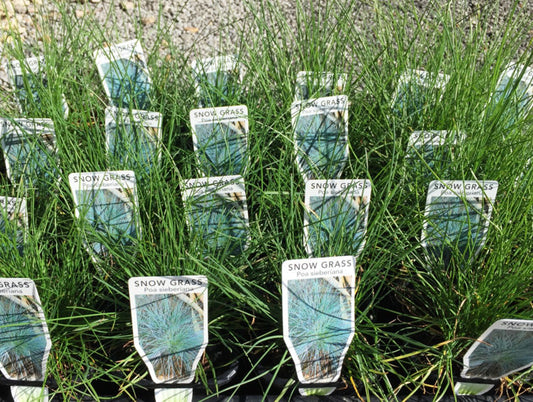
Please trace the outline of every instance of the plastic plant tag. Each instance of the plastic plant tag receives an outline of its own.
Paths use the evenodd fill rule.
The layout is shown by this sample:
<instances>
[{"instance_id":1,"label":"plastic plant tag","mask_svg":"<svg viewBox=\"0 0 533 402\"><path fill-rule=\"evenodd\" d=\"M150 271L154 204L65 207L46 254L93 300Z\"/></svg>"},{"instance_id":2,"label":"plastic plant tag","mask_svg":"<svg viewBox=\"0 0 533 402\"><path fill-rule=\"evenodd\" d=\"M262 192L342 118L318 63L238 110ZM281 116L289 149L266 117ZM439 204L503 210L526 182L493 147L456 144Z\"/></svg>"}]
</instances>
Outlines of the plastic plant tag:
<instances>
[{"instance_id":1,"label":"plastic plant tag","mask_svg":"<svg viewBox=\"0 0 533 402\"><path fill-rule=\"evenodd\" d=\"M301 71L297 73L295 91L295 101L300 101L312 98L330 97L331 96L340 95L344 93L347 78L346 74L342 73L336 75L333 73L327 72Z\"/></svg>"},{"instance_id":2,"label":"plastic plant tag","mask_svg":"<svg viewBox=\"0 0 533 402\"><path fill-rule=\"evenodd\" d=\"M291 112L294 137L296 160L299 170L305 181L315 179L332 179L339 178L348 160L348 98L344 95L315 99L292 103Z\"/></svg>"},{"instance_id":3,"label":"plastic plant tag","mask_svg":"<svg viewBox=\"0 0 533 402\"><path fill-rule=\"evenodd\" d=\"M339 250L357 257L363 249L365 242L365 235L367 226L371 191L371 184L369 180L311 180L306 182L305 193L304 236L304 243L309 256L322 257L338 254Z\"/></svg>"},{"instance_id":4,"label":"plastic plant tag","mask_svg":"<svg viewBox=\"0 0 533 402\"><path fill-rule=\"evenodd\" d=\"M489 102L488 109L491 115L501 109L501 115L499 119L503 121L504 127L509 127L525 117L533 106L533 68L517 64L509 64L501 74L498 82Z\"/></svg>"},{"instance_id":5,"label":"plastic plant tag","mask_svg":"<svg viewBox=\"0 0 533 402\"><path fill-rule=\"evenodd\" d=\"M133 248L140 234L140 228L138 212L138 204L136 190L136 179L133 171L109 171L105 172L95 172L73 173L69 174L69 182L75 205L75 215L80 220L88 251L95 262L99 262L112 256L112 251L118 249Z\"/></svg>"},{"instance_id":6,"label":"plastic plant tag","mask_svg":"<svg viewBox=\"0 0 533 402\"><path fill-rule=\"evenodd\" d=\"M151 79L147 66L144 53L140 44L136 39L122 43L113 45L93 52L99 74L102 81L106 93L109 98L112 105L121 108L147 110L151 110Z\"/></svg>"},{"instance_id":7,"label":"plastic plant tag","mask_svg":"<svg viewBox=\"0 0 533 402\"><path fill-rule=\"evenodd\" d=\"M57 152L54 125L52 119L4 119L0 120L1 128L1 145L3 150L7 173L8 177L14 185L18 185L24 188L44 188L53 186L57 183L59 176L59 163Z\"/></svg>"},{"instance_id":8,"label":"plastic plant tag","mask_svg":"<svg viewBox=\"0 0 533 402\"><path fill-rule=\"evenodd\" d=\"M233 104L239 92L240 80L240 69L235 55L226 55L217 57L193 61L192 67L195 83L196 92L199 102L198 104L200 108L221 106L225 106Z\"/></svg>"},{"instance_id":9,"label":"plastic plant tag","mask_svg":"<svg viewBox=\"0 0 533 402\"><path fill-rule=\"evenodd\" d=\"M44 57L33 57L27 58L22 61L14 60L7 64L7 68L9 79L15 90L16 94L22 113L27 113L31 110L31 106L35 105L37 109L41 109L43 105L43 96L50 96L51 93L48 88L48 82L45 71L45 61ZM63 115L66 119L69 111L64 95L62 93L60 96Z\"/></svg>"},{"instance_id":10,"label":"plastic plant tag","mask_svg":"<svg viewBox=\"0 0 533 402\"><path fill-rule=\"evenodd\" d=\"M529 367L533 365L533 320L501 319L492 324L470 348L463 358L463 368L461 376L465 378L496 380Z\"/></svg>"},{"instance_id":11,"label":"plastic plant tag","mask_svg":"<svg viewBox=\"0 0 533 402\"><path fill-rule=\"evenodd\" d=\"M244 182L241 176L236 175L230 176L212 177L184 180L182 193L186 212L186 218L192 237L202 241L204 245L203 252L220 252L232 255L239 255L246 249L250 241L248 213Z\"/></svg>"},{"instance_id":12,"label":"plastic plant tag","mask_svg":"<svg viewBox=\"0 0 533 402\"><path fill-rule=\"evenodd\" d=\"M105 114L106 142L107 150L113 164L136 171L139 174L149 174L152 168L156 167L159 163L161 154L161 135L162 115L157 112L152 112L140 110L133 110L108 107Z\"/></svg>"},{"instance_id":13,"label":"plastic plant tag","mask_svg":"<svg viewBox=\"0 0 533 402\"><path fill-rule=\"evenodd\" d=\"M479 383L459 381L455 383L454 389L454 393L459 396L474 395L482 395L494 388L494 384Z\"/></svg>"},{"instance_id":14,"label":"plastic plant tag","mask_svg":"<svg viewBox=\"0 0 533 402\"><path fill-rule=\"evenodd\" d=\"M190 118L192 130L194 148L198 161L199 171L206 176L243 175L249 162L249 157L247 151L247 140L249 128L248 119L248 111L246 105L222 107L207 109L195 109L190 112Z\"/></svg>"},{"instance_id":15,"label":"plastic plant tag","mask_svg":"<svg viewBox=\"0 0 533 402\"><path fill-rule=\"evenodd\" d=\"M471 261L481 249L485 242L492 211L492 206L495 200L499 182L493 181L432 181L429 186L426 203L421 245L425 248L429 263L443 263L446 268L454 255L458 257L460 262L465 263Z\"/></svg>"},{"instance_id":16,"label":"plastic plant tag","mask_svg":"<svg viewBox=\"0 0 533 402\"><path fill-rule=\"evenodd\" d=\"M424 111L435 106L442 98L446 85L449 80L449 76L442 74L433 74L426 71L418 70L407 70L401 75L395 92L392 99L392 111L401 118L402 116L409 117L418 115Z\"/></svg>"},{"instance_id":17,"label":"plastic plant tag","mask_svg":"<svg viewBox=\"0 0 533 402\"><path fill-rule=\"evenodd\" d=\"M5 377L11 380L28 381L44 381L48 356L51 348L51 341L36 286L31 279L23 278L0 278L0 370ZM15 402L24 401L48 401L48 392L45 386L39 387L18 385L10 387Z\"/></svg>"},{"instance_id":18,"label":"plastic plant tag","mask_svg":"<svg viewBox=\"0 0 533 402\"><path fill-rule=\"evenodd\" d=\"M355 258L351 256L291 260L285 261L282 266L282 288L283 334L284 340L294 361L299 381L303 384L327 384L337 381L340 376L344 358L353 338L355 329L354 295L355 279ZM327 396L336 388L326 387L322 389L300 389L301 394L319 393Z\"/></svg>"},{"instance_id":19,"label":"plastic plant tag","mask_svg":"<svg viewBox=\"0 0 533 402\"><path fill-rule=\"evenodd\" d=\"M158 384L186 384L193 381L196 368L208 342L208 307L207 277L199 276L153 277L132 277L128 281L132 319L134 345L147 367L153 381ZM192 401L192 389L155 389L156 401Z\"/></svg>"},{"instance_id":20,"label":"plastic plant tag","mask_svg":"<svg viewBox=\"0 0 533 402\"><path fill-rule=\"evenodd\" d=\"M440 131L414 131L409 138L406 157L413 170L413 175L426 177L430 176L432 170L440 171L451 162L451 148L458 143L463 142L466 136L463 132L448 131L444 130Z\"/></svg>"},{"instance_id":21,"label":"plastic plant tag","mask_svg":"<svg viewBox=\"0 0 533 402\"><path fill-rule=\"evenodd\" d=\"M0 219L0 230L1 234L0 240L1 254L4 259L15 251L19 256L23 255L24 244L28 227L28 217L26 205L26 199L13 197L0 196L0 208L1 212Z\"/></svg>"}]
</instances>

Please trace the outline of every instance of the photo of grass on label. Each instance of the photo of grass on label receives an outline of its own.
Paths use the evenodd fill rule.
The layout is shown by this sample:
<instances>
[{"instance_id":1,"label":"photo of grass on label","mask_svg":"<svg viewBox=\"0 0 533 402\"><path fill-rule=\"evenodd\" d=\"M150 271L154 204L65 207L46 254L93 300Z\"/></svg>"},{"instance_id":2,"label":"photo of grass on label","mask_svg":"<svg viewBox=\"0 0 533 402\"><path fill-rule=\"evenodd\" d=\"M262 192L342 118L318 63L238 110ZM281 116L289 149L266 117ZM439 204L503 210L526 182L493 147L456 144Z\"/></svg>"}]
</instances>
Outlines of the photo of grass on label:
<instances>
[{"instance_id":1,"label":"photo of grass on label","mask_svg":"<svg viewBox=\"0 0 533 402\"><path fill-rule=\"evenodd\" d=\"M454 255L462 257L463 261L469 261L478 253L483 243L487 230L488 217L490 212L490 201L482 197L466 200L459 197L434 197L427 206L426 213L427 226L425 232L425 248L431 261L442 261L446 267Z\"/></svg>"},{"instance_id":2,"label":"photo of grass on label","mask_svg":"<svg viewBox=\"0 0 533 402\"><path fill-rule=\"evenodd\" d=\"M462 376L467 378L498 379L520 370L524 369L533 365L533 330L528 330L524 331L508 329L494 329L478 342L475 343L465 358L464 367Z\"/></svg>"},{"instance_id":3,"label":"photo of grass on label","mask_svg":"<svg viewBox=\"0 0 533 402\"><path fill-rule=\"evenodd\" d=\"M345 111L340 111L302 115L298 116L294 127L296 150L296 159L301 172L305 180L337 178L341 175L348 159L347 152L348 139L346 134Z\"/></svg>"},{"instance_id":4,"label":"photo of grass on label","mask_svg":"<svg viewBox=\"0 0 533 402\"><path fill-rule=\"evenodd\" d=\"M136 110L130 111L126 109L108 108L106 111L106 138L108 150L112 163L121 168L125 168L133 170L140 175L145 173L147 174L158 164L161 150L160 145L161 132L160 134L161 117L160 113L150 112L150 116L145 116L148 112ZM144 121L144 117L150 117L150 122Z\"/></svg>"},{"instance_id":5,"label":"photo of grass on label","mask_svg":"<svg viewBox=\"0 0 533 402\"><path fill-rule=\"evenodd\" d=\"M15 91L16 96L22 112L26 114L31 112L35 108L40 111L43 107L43 99L49 97L54 93L48 89L48 81L45 70L45 61L44 57L31 57L20 61L15 59L9 63L7 69L10 80ZM67 118L69 110L64 95L61 94L61 105L63 112L63 116Z\"/></svg>"},{"instance_id":6,"label":"photo of grass on label","mask_svg":"<svg viewBox=\"0 0 533 402\"><path fill-rule=\"evenodd\" d=\"M45 188L54 185L59 177L59 170L54 125L52 119L19 119L9 120L2 120L1 143L4 154L8 176L14 185L21 185L25 188Z\"/></svg>"},{"instance_id":7,"label":"photo of grass on label","mask_svg":"<svg viewBox=\"0 0 533 402\"><path fill-rule=\"evenodd\" d=\"M192 66L198 99L198 104L200 108L224 106L228 106L234 104L239 93L240 79L239 67L235 56L230 55L211 58L195 61Z\"/></svg>"},{"instance_id":8,"label":"photo of grass on label","mask_svg":"<svg viewBox=\"0 0 533 402\"><path fill-rule=\"evenodd\" d=\"M39 314L38 302L30 296L0 295L0 367L2 372L7 378L19 380L32 380L36 381L45 379L46 360L49 343L46 336L47 330Z\"/></svg>"},{"instance_id":9,"label":"photo of grass on label","mask_svg":"<svg viewBox=\"0 0 533 402\"><path fill-rule=\"evenodd\" d=\"M521 119L525 118L530 110L533 106L533 69L520 65L509 65L502 73L487 108L490 115L501 112L499 120L503 122L503 127L509 127L515 124Z\"/></svg>"},{"instance_id":10,"label":"photo of grass on label","mask_svg":"<svg viewBox=\"0 0 533 402\"><path fill-rule=\"evenodd\" d=\"M228 105L228 100L236 97L238 82L238 73L235 69L228 71L213 71L197 77L199 88L199 105L202 107L210 107Z\"/></svg>"},{"instance_id":11,"label":"photo of grass on label","mask_svg":"<svg viewBox=\"0 0 533 402\"><path fill-rule=\"evenodd\" d=\"M424 177L428 178L432 177L431 171L439 171L441 167L450 162L449 155L449 149L443 146L438 146L426 143L427 144L418 144L413 147L412 153L408 155L407 161L414 177Z\"/></svg>"},{"instance_id":12,"label":"photo of grass on label","mask_svg":"<svg viewBox=\"0 0 533 402\"><path fill-rule=\"evenodd\" d=\"M15 72L11 76L11 80L15 89L15 92L20 105L23 112L26 113L31 110L31 106L32 104L40 106L42 105L40 93L43 89L47 87L47 78L38 71L34 72L29 69L24 73L20 68L17 75Z\"/></svg>"},{"instance_id":13,"label":"photo of grass on label","mask_svg":"<svg viewBox=\"0 0 533 402\"><path fill-rule=\"evenodd\" d=\"M96 188L92 190L77 190L77 198L79 201L80 214L84 221L84 230L92 254L98 257L105 258L109 257L111 254L110 248L122 248L132 246L136 243L137 237L137 231L132 202L132 190L128 188L108 188L100 189Z\"/></svg>"},{"instance_id":14,"label":"photo of grass on label","mask_svg":"<svg viewBox=\"0 0 533 402\"><path fill-rule=\"evenodd\" d=\"M130 108L144 110L149 110L151 105L150 98L151 85L146 65L142 59L137 57L132 60L125 58L115 60L105 63L101 66L104 76L105 85L109 88L110 95L113 105L123 108Z\"/></svg>"},{"instance_id":15,"label":"photo of grass on label","mask_svg":"<svg viewBox=\"0 0 533 402\"><path fill-rule=\"evenodd\" d=\"M178 294L135 295L135 299L138 328L138 341L160 382L186 382L192 380L195 368L194 363L198 356L199 351L204 347L204 315L203 293L186 293Z\"/></svg>"},{"instance_id":16,"label":"photo of grass on label","mask_svg":"<svg viewBox=\"0 0 533 402\"><path fill-rule=\"evenodd\" d=\"M433 75L425 71L417 70L408 70L401 75L392 101L392 112L399 117L409 118L420 118L428 110L435 107L441 99L447 83L449 79L449 76L442 74Z\"/></svg>"},{"instance_id":17,"label":"photo of grass on label","mask_svg":"<svg viewBox=\"0 0 533 402\"><path fill-rule=\"evenodd\" d=\"M109 149L110 155L120 162L120 166L136 170L149 171L150 167L154 166L157 159L157 155L158 151L157 146L158 129L141 127L130 124L124 124L117 127L109 137Z\"/></svg>"},{"instance_id":18,"label":"photo of grass on label","mask_svg":"<svg viewBox=\"0 0 533 402\"><path fill-rule=\"evenodd\" d=\"M288 334L301 368L302 382L331 382L336 380L340 374L344 355L351 340L352 334L352 300L353 294L349 288L350 279L346 277L327 277L319 278L292 280L287 281L288 303Z\"/></svg>"},{"instance_id":19,"label":"photo of grass on label","mask_svg":"<svg viewBox=\"0 0 533 402\"><path fill-rule=\"evenodd\" d=\"M247 130L242 120L232 120L234 121L208 123L204 124L197 124L194 129L196 138L196 143L197 153L200 171L207 176L218 176L243 174L247 163Z\"/></svg>"},{"instance_id":20,"label":"photo of grass on label","mask_svg":"<svg viewBox=\"0 0 533 402\"><path fill-rule=\"evenodd\" d=\"M21 257L24 251L24 245L28 224L28 219L26 207L26 200L22 198L6 197L0 197L0 238L2 239L0 243L0 254L7 261L14 251Z\"/></svg>"},{"instance_id":21,"label":"photo of grass on label","mask_svg":"<svg viewBox=\"0 0 533 402\"><path fill-rule=\"evenodd\" d=\"M191 224L191 231L198 239L202 239L206 252L213 251L218 251L234 255L239 255L246 249L249 238L249 230L245 200L239 192L231 193L212 192L187 201L188 207L188 220Z\"/></svg>"},{"instance_id":22,"label":"photo of grass on label","mask_svg":"<svg viewBox=\"0 0 533 402\"><path fill-rule=\"evenodd\" d=\"M481 395L486 393L494 388L494 384L473 383L469 382L456 382L454 389L454 393L457 395Z\"/></svg>"},{"instance_id":23,"label":"photo of grass on label","mask_svg":"<svg viewBox=\"0 0 533 402\"><path fill-rule=\"evenodd\" d=\"M357 197L341 194L329 196L310 196L310 204L306 210L308 236L307 241L307 247L314 257L324 257L332 255L343 255L348 254L356 256L360 253L364 242L368 212L368 198L359 196Z\"/></svg>"},{"instance_id":24,"label":"photo of grass on label","mask_svg":"<svg viewBox=\"0 0 533 402\"><path fill-rule=\"evenodd\" d=\"M453 161L454 152L456 144L461 144L465 138L465 134L458 131L433 130L431 131L414 131L409 138L406 154L406 164L408 171L414 179L424 178L427 179L433 176L434 172L439 175L444 175Z\"/></svg>"},{"instance_id":25,"label":"photo of grass on label","mask_svg":"<svg viewBox=\"0 0 533 402\"><path fill-rule=\"evenodd\" d=\"M295 101L306 100L306 99L315 98L326 97L343 94L345 88L346 74L337 74L337 76L330 72L299 71L297 75L295 89Z\"/></svg>"}]
</instances>

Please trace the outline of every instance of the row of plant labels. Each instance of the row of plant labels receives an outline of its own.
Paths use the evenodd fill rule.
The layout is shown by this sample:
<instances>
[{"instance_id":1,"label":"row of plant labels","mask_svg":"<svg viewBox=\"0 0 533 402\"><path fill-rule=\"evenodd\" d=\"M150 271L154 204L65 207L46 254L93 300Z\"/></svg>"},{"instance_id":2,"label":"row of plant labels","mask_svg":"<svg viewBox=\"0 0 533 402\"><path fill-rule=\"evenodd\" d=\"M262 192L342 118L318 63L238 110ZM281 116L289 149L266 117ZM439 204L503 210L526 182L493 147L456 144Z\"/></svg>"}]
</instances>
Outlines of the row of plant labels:
<instances>
[{"instance_id":1,"label":"row of plant labels","mask_svg":"<svg viewBox=\"0 0 533 402\"><path fill-rule=\"evenodd\" d=\"M97 50L94 55L98 71L111 105L120 108L148 110L153 109L152 94L152 82L143 49L138 41L132 40ZM243 70L236 56L229 55L194 61L192 67L200 108L228 105L240 95ZM393 110L399 114L412 114L431 107L431 100L437 100L442 96L450 77L444 74L434 74L421 70L407 70L399 79L392 103ZM517 64L509 64L501 74L490 103L494 106L506 99L505 111L510 118L507 122L512 123L527 113L531 107L533 72L531 68ZM7 65L10 80L17 93L22 112L28 111L31 107L41 105L41 90L48 87L44 57L32 57L21 61L15 60ZM296 76L295 102L308 99L338 95L344 93L347 77L344 73L316 72L303 71ZM59 99L65 116L69 115L66 99L62 94Z\"/></svg>"},{"instance_id":2,"label":"row of plant labels","mask_svg":"<svg viewBox=\"0 0 533 402\"><path fill-rule=\"evenodd\" d=\"M297 164L306 183L304 237L305 248L310 256L335 255L334 245L346 245L346 250L357 256L363 247L368 217L371 186L369 180L313 180L314 177L340 177L347 161L348 153L347 118L347 96L340 95L301 101L314 87L326 94L343 91L345 76L335 81L332 73L325 73L314 78L310 71L298 74L296 98L292 108ZM483 245L498 183L452 183L430 184L422 242L429 256L448 263L454 250L463 256L473 257ZM101 235L123 246L134 243L141 233L137 214L136 181L133 171L73 173L69 178L76 206L76 215L88 224L91 239L86 241L94 260L109 253L109 246L93 240ZM245 188L242 177L225 175L186 180L183 184L183 198L188 211L187 219L193 236L210 240L206 246L238 255L246 248L250 240ZM191 124L200 173L204 174L244 172L249 160L247 153L248 113L245 105L191 110ZM2 124L2 142L8 174L12 182L32 186L42 180L51 184L59 176L57 152L53 123L50 119L3 119ZM113 164L134 166L143 174L156 164L160 157L162 116L156 112L122 109L113 106L106 109L106 141L108 153ZM450 147L464 140L464 133L443 131L415 131L409 140L407 155L415 172L429 176L436 163L448 164ZM200 76L200 64L208 83L218 83L220 73L224 83L232 82L237 61L231 57L212 59L194 66ZM24 202L5 199L6 213L25 216ZM111 49L110 54L116 56L128 50L143 54L138 45L128 41L128 46ZM103 67L102 55L97 52L97 63L104 79L112 69ZM197 90L202 104L206 102L207 90L198 85ZM420 75L417 81L426 82L428 75ZM439 87L446 80L440 76Z\"/></svg>"},{"instance_id":3,"label":"row of plant labels","mask_svg":"<svg viewBox=\"0 0 533 402\"><path fill-rule=\"evenodd\" d=\"M344 358L353 338L355 330L355 258L351 256L287 260L282 264L282 290L283 338L294 362L302 394L329 394L335 390L333 383L339 379ZM132 277L128 281L134 344L155 384L190 384L194 378L195 371L208 343L208 279L204 275L167 277ZM10 380L41 382L41 387L35 384L11 386L14 401L49 400L46 384L46 366L52 343L36 286L30 278L0 278L0 368L3 375ZM518 320L504 319L494 323L473 344L463 358L463 369L455 390L459 394L481 394L491 389L494 385L479 380L496 380L533 365L533 320ZM170 388L155 388L155 400L192 401L192 388L183 387ZM322 388L305 388L306 384L324 384Z\"/></svg>"},{"instance_id":4,"label":"row of plant labels","mask_svg":"<svg viewBox=\"0 0 533 402\"><path fill-rule=\"evenodd\" d=\"M111 165L134 170L139 174L153 166L159 160L161 147L161 115L155 112L148 112L153 106L150 100L152 86L143 51L138 41L129 41L95 51L95 61L111 106L106 111L106 143ZM248 111L246 105L227 105L238 97L242 70L235 56L223 56L194 62L192 66L200 108L190 111L190 121L199 173L206 176L244 175L249 164L248 145ZM324 72L303 71L297 74L294 100L291 111L296 161L304 180L340 178L348 159L348 98L344 94L347 75ZM436 103L443 95L449 76L442 74L433 74L419 70L408 70L400 77L391 106L394 113L403 116L411 116L422 113ZM500 107L507 127L526 115L533 104L533 69L518 65L509 65L502 73L488 106L492 114ZM30 58L23 62L15 61L9 64L8 69L23 111L27 109L27 104L40 105L40 90L47 85L42 58ZM69 111L62 96L61 100L65 114ZM415 145L422 146L428 143L419 140Z\"/></svg>"},{"instance_id":5,"label":"row of plant labels","mask_svg":"<svg viewBox=\"0 0 533 402\"><path fill-rule=\"evenodd\" d=\"M421 240L430 264L441 262L446 266L453 257L469 260L479 252L485 241L498 186L497 181L432 181L429 186L426 203ZM96 262L112 255L111 251L135 247L137 242L142 236L138 204L135 173L131 171L70 173L69 180L75 205L75 214L79 221L88 252ZM364 247L370 205L371 185L369 180L311 180L306 183L304 205L304 244L309 256L322 257L333 255L341 244L345 252L358 256ZM203 254L218 252L231 255L240 255L250 244L249 220L244 179L240 176L220 176L185 180L182 184L182 194L191 241L198 244ZM11 249L22 255L28 224L28 215L25 198L0 197L2 212L1 222L6 238L12 239ZM7 244L3 251L9 251Z\"/></svg>"}]
</instances>

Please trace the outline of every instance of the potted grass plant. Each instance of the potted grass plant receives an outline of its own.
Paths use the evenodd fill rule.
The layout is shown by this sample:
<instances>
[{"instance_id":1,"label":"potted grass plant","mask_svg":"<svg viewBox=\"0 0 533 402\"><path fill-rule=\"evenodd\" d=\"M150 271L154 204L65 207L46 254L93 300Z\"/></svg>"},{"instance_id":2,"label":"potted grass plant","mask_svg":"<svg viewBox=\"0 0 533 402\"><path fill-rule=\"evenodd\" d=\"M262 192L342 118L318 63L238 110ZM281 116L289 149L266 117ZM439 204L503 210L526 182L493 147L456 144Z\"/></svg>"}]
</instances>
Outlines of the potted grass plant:
<instances>
[{"instance_id":1,"label":"potted grass plant","mask_svg":"<svg viewBox=\"0 0 533 402\"><path fill-rule=\"evenodd\" d=\"M437 400L451 397L469 346L491 323L501 318L530 319L531 313L531 171L529 92L521 83L533 58L523 45L529 43L531 24L528 5L514 0L505 12L496 3L470 4L404 2L400 4L329 0L321 7L308 0L297 1L294 26L280 2L269 0L246 3L246 16L230 25L245 23L239 42L223 41L215 53L237 55L214 63L191 64L203 56L178 44L175 26L162 12L154 41L147 33L149 28L136 24L135 34L144 51L131 58L135 45L123 57L105 43L127 41L116 27L102 27L91 13L74 20L71 15L81 4L54 3L55 16L43 11L42 31L30 46L14 34L14 45L1 48L5 59L23 61L30 55L43 57L47 83L37 78L21 95L30 98L21 111L16 100L17 88L6 88L0 94L0 113L5 120L45 118L53 119L59 168L46 166L48 192L39 193L33 186L16 186L2 169L0 187L3 196L27 199L28 230L23 257L0 255L0 277L33 277L39 287L53 343L47 377L53 380L52 398L98 399L104 384L113 384L107 397L137 398L148 387L158 388L133 348L129 302L125 287L131 277L203 275L209 279L209 346L194 373L197 395L216 398L250 395L295 398L300 383L283 339L282 262L310 257L305 243L306 216L323 230L314 239L326 242L317 254L357 255L353 298L355 331L341 368L340 380L350 398L389 400L424 398ZM88 211L87 238L81 237L68 177L73 172L106 172L121 166L110 166L104 110L111 105L161 113L160 159L138 180L136 205L123 209L127 197L112 196L116 209ZM204 199L195 210L184 202L184 181L200 176L189 114L195 108L247 105L248 124L246 150L250 159L241 175L246 189L246 219L242 199L232 194ZM304 174L314 175L324 149L336 151L340 168L325 170L341 180L368 180L372 185L363 251L353 250L362 230L354 213L338 223L323 217L330 204L321 200L306 211ZM430 181L498 181L498 197L445 202L424 214ZM291 299L300 306L292 320L300 334L319 323L345 328L329 316L342 316L341 307L312 300L324 314L311 311L301 299ZM296 356L304 356L306 377L328 371L313 362L339 359L332 345L348 338L342 330L337 340L299 349ZM426 155L425 148L408 150L414 131L464 132L459 141L446 137L443 147L453 149ZM488 397L517 398L532 391L531 368L504 378ZM338 114L319 113L308 102L321 96L339 99L343 93L348 101ZM432 90L423 82L401 79L403 72L424 71L430 83L440 84L439 74L446 75L446 85ZM313 118L293 125L291 106L297 97L303 110L314 111ZM238 228L228 233L220 228L209 233L195 230L210 221ZM231 382L217 382L234 361L239 361L239 371ZM334 216L356 208L355 201L333 203ZM100 67L114 58L116 66L101 77L93 55L96 50ZM316 152L317 159L294 161L301 147ZM180 367L182 358L161 358L159 367ZM350 228L349 239L331 236L338 226ZM500 79L509 64L523 66L508 79ZM343 300L326 284L307 287L332 291L323 298ZM89 257L100 250L112 258L97 262ZM325 138L303 136L311 125ZM119 218L135 215L135 228ZM116 22L117 11L110 8L107 21ZM228 207L213 210L210 206L220 200ZM363 17L366 23L356 30L353 23ZM156 302L158 312L172 308ZM65 114L62 100L66 98L70 111ZM332 373L342 365L330 363ZM421 169L410 166L415 158Z\"/></svg>"}]
</instances>

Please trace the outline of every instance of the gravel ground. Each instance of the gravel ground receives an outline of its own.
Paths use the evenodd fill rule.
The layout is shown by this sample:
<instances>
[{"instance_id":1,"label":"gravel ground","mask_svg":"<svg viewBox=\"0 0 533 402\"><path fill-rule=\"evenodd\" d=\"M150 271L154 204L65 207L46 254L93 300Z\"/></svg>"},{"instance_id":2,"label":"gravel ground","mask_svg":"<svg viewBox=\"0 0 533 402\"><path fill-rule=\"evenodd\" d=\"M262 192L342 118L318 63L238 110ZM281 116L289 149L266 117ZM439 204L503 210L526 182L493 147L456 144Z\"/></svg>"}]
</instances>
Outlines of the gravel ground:
<instances>
[{"instance_id":1,"label":"gravel ground","mask_svg":"<svg viewBox=\"0 0 533 402\"><path fill-rule=\"evenodd\" d=\"M71 18L81 18L85 15L93 15L105 31L110 42L118 42L134 38L137 26L142 28L142 40L148 50L154 45L158 25L167 26L172 39L179 48L185 51L192 50L199 56L210 56L227 51L231 52L238 42L241 30L252 22L247 3L258 6L259 0L168 0L164 1L148 0L72 0L66 3ZM38 13L54 17L55 7L50 0L0 0L0 40L0 44L6 41L6 31L18 30L23 38L28 40L35 37L35 17ZM477 13L486 11L495 2L476 0L457 0L450 2L458 14L475 21ZM361 0L357 6L357 12L353 14L354 30L372 23L374 13L371 0ZM391 0L386 3L393 9L411 9L413 5L420 12L425 12L434 1L422 0ZM499 8L491 11L492 30L498 30L512 6L513 0L504 0L499 2ZM277 0L276 11L282 14L291 25L296 25L296 0ZM533 18L533 0L519 2L519 8L525 8ZM327 0L314 1L315 7L327 2ZM530 30L529 39L533 39L533 31Z\"/></svg>"},{"instance_id":2,"label":"gravel ground","mask_svg":"<svg viewBox=\"0 0 533 402\"><path fill-rule=\"evenodd\" d=\"M169 33L164 40L170 41L179 49L195 58L205 57L236 52L243 31L259 30L253 27L253 17L249 11L250 6L257 7L264 2L275 4L274 11L294 28L296 24L297 3L313 4L316 9L333 2L340 9L343 4L355 1L356 6L352 16L354 30L361 31L372 26L376 14L371 0L221 0L215 1L207 0L62 0L0 0L0 51L10 40L10 32L18 32L27 45L26 49L43 49L42 38L39 34L39 24L47 23L54 24L61 18L69 18L74 21L83 18L94 18L96 29L104 33L108 42L116 43L135 38L137 32L141 32L143 47L148 54L154 49L165 49L161 44L162 38L156 35L161 26ZM447 2L436 0L389 0L378 4L388 7L390 12L410 16L415 11L431 19L433 7L453 7L458 23L466 29L478 23L480 15L489 15L492 32L498 32L512 8L514 0L490 0L451 0ZM522 52L531 52L533 40L533 24L529 24L530 30L522 45ZM533 18L533 0L520 0L518 6ZM6 60L2 59L0 66L0 89L7 88L7 76L3 66ZM66 16L59 13L57 7L58 2L69 11ZM498 35L492 35L490 31L488 36L498 41ZM27 56L38 55L38 50L32 54L27 50Z\"/></svg>"}]
</instances>

